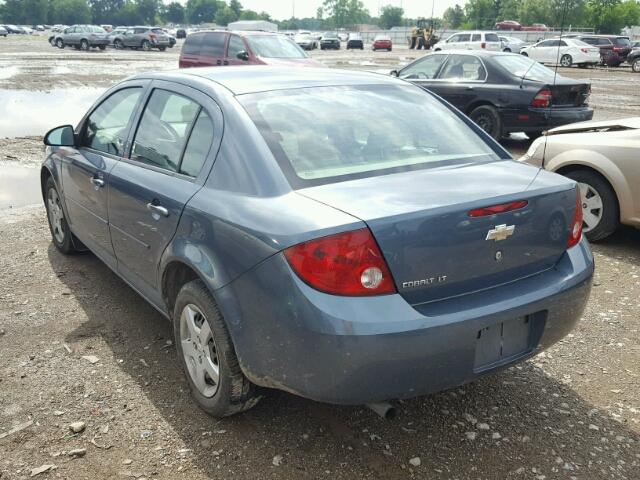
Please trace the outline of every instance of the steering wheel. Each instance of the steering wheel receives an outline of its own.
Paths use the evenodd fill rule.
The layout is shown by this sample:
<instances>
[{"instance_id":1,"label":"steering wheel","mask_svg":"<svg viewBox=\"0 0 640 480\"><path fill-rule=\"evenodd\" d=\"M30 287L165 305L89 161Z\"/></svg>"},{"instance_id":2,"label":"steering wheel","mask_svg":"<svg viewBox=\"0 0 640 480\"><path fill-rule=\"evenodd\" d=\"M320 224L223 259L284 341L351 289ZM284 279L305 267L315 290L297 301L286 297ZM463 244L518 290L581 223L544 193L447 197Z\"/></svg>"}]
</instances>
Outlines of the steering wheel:
<instances>
[{"instance_id":1,"label":"steering wheel","mask_svg":"<svg viewBox=\"0 0 640 480\"><path fill-rule=\"evenodd\" d=\"M177 143L179 142L180 138L180 136L174 128L168 123L161 120L158 122L160 126L171 138L172 142Z\"/></svg>"},{"instance_id":2,"label":"steering wheel","mask_svg":"<svg viewBox=\"0 0 640 480\"><path fill-rule=\"evenodd\" d=\"M429 79L429 77L423 72L417 72L416 75L418 79Z\"/></svg>"}]
</instances>

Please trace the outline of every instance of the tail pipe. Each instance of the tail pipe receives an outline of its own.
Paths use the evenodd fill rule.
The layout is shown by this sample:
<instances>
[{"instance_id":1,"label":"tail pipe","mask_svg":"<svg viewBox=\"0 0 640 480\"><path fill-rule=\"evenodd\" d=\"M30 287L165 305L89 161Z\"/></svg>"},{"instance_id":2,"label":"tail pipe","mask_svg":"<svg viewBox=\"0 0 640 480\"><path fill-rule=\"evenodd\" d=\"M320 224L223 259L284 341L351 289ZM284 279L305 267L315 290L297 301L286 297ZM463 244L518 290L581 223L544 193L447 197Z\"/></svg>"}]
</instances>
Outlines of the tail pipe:
<instances>
[{"instance_id":1,"label":"tail pipe","mask_svg":"<svg viewBox=\"0 0 640 480\"><path fill-rule=\"evenodd\" d=\"M375 403L369 403L365 405L368 407L381 417L381 418L389 420L395 418L396 414L396 409L390 404L386 402L379 402Z\"/></svg>"}]
</instances>

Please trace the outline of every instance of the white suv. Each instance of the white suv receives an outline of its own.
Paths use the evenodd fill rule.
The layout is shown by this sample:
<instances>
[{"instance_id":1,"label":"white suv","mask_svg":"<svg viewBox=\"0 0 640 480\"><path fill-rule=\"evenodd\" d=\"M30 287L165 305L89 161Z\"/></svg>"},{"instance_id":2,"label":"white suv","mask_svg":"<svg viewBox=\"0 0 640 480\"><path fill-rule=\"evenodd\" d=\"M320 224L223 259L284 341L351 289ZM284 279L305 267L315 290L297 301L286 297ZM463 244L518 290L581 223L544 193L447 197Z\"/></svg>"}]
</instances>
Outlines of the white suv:
<instances>
[{"instance_id":1,"label":"white suv","mask_svg":"<svg viewBox=\"0 0 640 480\"><path fill-rule=\"evenodd\" d=\"M467 32L460 32L452 35L445 40L438 42L434 47L434 51L457 49L479 50L484 49L494 51L502 51L501 41L495 32L475 31L469 31Z\"/></svg>"}]
</instances>

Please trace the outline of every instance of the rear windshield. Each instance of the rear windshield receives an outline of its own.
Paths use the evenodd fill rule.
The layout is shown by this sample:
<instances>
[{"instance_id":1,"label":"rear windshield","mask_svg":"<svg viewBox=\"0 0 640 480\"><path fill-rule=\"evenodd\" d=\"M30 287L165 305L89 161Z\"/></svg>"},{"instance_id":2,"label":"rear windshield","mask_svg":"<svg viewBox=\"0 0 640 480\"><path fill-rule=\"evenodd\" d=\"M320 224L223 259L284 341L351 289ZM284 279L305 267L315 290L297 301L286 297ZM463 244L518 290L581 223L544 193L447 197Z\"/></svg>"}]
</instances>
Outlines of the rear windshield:
<instances>
[{"instance_id":1,"label":"rear windshield","mask_svg":"<svg viewBox=\"0 0 640 480\"><path fill-rule=\"evenodd\" d=\"M485 40L488 42L499 42L499 38L498 38L497 34L493 33L486 33L485 36Z\"/></svg>"},{"instance_id":2,"label":"rear windshield","mask_svg":"<svg viewBox=\"0 0 640 480\"><path fill-rule=\"evenodd\" d=\"M306 53L292 41L286 37L274 35L256 36L251 35L246 38L254 55L265 58L292 58L294 59L307 58ZM306 35L302 38L306 39L310 36Z\"/></svg>"},{"instance_id":3,"label":"rear windshield","mask_svg":"<svg viewBox=\"0 0 640 480\"><path fill-rule=\"evenodd\" d=\"M629 47L631 44L630 40L627 38L623 37L619 37L615 39L614 42L616 46L625 47Z\"/></svg>"},{"instance_id":4,"label":"rear windshield","mask_svg":"<svg viewBox=\"0 0 640 480\"><path fill-rule=\"evenodd\" d=\"M464 121L431 95L413 86L379 85L309 88L242 95L238 97L261 133L294 189L358 178L426 168L451 163L466 163L499 159L492 148L473 131Z\"/></svg>"},{"instance_id":5,"label":"rear windshield","mask_svg":"<svg viewBox=\"0 0 640 480\"><path fill-rule=\"evenodd\" d=\"M553 82L555 77L554 71L542 65L535 61L520 55L496 55L494 59L496 63L509 73L518 78L524 78L530 80L542 82Z\"/></svg>"}]
</instances>

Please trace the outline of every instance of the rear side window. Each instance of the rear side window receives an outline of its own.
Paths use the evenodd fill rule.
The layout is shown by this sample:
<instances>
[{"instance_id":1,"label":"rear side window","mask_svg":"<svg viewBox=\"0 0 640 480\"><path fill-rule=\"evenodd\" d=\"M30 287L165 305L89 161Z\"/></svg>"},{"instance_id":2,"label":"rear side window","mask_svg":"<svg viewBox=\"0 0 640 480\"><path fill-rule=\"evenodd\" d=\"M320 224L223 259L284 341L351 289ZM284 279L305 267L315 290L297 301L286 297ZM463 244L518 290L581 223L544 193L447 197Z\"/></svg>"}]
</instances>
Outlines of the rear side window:
<instances>
[{"instance_id":1,"label":"rear side window","mask_svg":"<svg viewBox=\"0 0 640 480\"><path fill-rule=\"evenodd\" d=\"M619 37L614 40L614 42L617 46L624 47L629 47L631 44L629 39L624 37Z\"/></svg>"},{"instance_id":2,"label":"rear side window","mask_svg":"<svg viewBox=\"0 0 640 480\"><path fill-rule=\"evenodd\" d=\"M173 172L177 172L180 160L187 136L195 119L201 107L193 101L179 94L159 89L155 89L152 94L146 106L139 124L134 141L131 157L134 160Z\"/></svg>"},{"instance_id":3,"label":"rear side window","mask_svg":"<svg viewBox=\"0 0 640 480\"><path fill-rule=\"evenodd\" d=\"M148 29L144 28L135 28L134 30L134 34L139 34L147 32Z\"/></svg>"},{"instance_id":4,"label":"rear side window","mask_svg":"<svg viewBox=\"0 0 640 480\"><path fill-rule=\"evenodd\" d=\"M127 127L142 91L139 87L122 89L111 95L98 106L90 115L87 120L83 137L82 145L109 154L120 156L124 154L123 148L128 132Z\"/></svg>"},{"instance_id":5,"label":"rear side window","mask_svg":"<svg viewBox=\"0 0 640 480\"><path fill-rule=\"evenodd\" d=\"M485 34L485 40L488 42L499 42L499 40L498 36L494 33L489 33Z\"/></svg>"},{"instance_id":6,"label":"rear side window","mask_svg":"<svg viewBox=\"0 0 640 480\"><path fill-rule=\"evenodd\" d=\"M195 177L199 174L205 161L213 140L214 125L211 118L205 110L201 110L192 131L180 165L180 173L190 176Z\"/></svg>"},{"instance_id":7,"label":"rear side window","mask_svg":"<svg viewBox=\"0 0 640 480\"><path fill-rule=\"evenodd\" d=\"M200 34L201 35L189 35L186 39L182 49L182 54L196 55L200 55L201 47L204 35Z\"/></svg>"},{"instance_id":8,"label":"rear side window","mask_svg":"<svg viewBox=\"0 0 640 480\"><path fill-rule=\"evenodd\" d=\"M484 81L486 78L486 71L482 63L477 57L469 55L451 55L448 60L443 70L438 78L443 79L447 79L467 81Z\"/></svg>"},{"instance_id":9,"label":"rear side window","mask_svg":"<svg viewBox=\"0 0 640 480\"><path fill-rule=\"evenodd\" d=\"M208 33L203 35L203 39L201 49L201 55L205 56L216 57L223 57L226 38L227 35L223 33Z\"/></svg>"}]
</instances>

